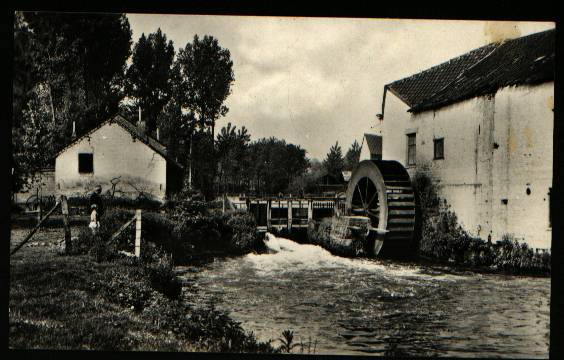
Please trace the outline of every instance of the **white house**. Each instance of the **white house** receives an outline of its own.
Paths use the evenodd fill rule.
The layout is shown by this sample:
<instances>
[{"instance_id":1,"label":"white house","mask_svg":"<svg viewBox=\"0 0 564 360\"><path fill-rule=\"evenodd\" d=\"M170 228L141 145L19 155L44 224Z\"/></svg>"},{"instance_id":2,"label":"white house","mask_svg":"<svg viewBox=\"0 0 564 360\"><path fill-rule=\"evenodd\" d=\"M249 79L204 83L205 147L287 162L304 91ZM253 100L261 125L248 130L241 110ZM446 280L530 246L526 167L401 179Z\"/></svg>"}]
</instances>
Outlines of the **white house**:
<instances>
[{"instance_id":1,"label":"white house","mask_svg":"<svg viewBox=\"0 0 564 360\"><path fill-rule=\"evenodd\" d=\"M413 177L415 171L425 171L437 182L442 196L452 207L465 229L475 236L497 240L505 234L511 234L534 248L551 249L550 190L552 181L554 102L554 29L498 43L490 44L419 73L386 85L382 101L382 121L376 125L377 133L382 135L382 158L400 161Z\"/></svg>"},{"instance_id":2,"label":"white house","mask_svg":"<svg viewBox=\"0 0 564 360\"><path fill-rule=\"evenodd\" d=\"M142 194L151 199L163 201L168 193L178 189L182 181L179 171L183 167L167 155L166 149L160 142L147 134L142 123L137 126L128 121L120 115L116 115L77 139L63 149L57 154L55 164L55 190L57 195L63 194L69 197L76 196L83 196L94 189L96 185L101 185L104 193L112 193L116 196L135 198Z\"/></svg>"}]
</instances>

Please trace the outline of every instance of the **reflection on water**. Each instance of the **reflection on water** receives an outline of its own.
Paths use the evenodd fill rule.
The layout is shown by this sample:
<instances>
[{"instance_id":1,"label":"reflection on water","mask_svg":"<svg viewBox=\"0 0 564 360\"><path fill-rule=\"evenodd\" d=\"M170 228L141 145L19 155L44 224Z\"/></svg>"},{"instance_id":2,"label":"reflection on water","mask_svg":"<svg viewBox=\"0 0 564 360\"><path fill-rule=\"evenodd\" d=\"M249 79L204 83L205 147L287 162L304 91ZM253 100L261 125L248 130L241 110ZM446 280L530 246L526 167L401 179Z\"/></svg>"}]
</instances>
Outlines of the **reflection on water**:
<instances>
[{"instance_id":1,"label":"reflection on water","mask_svg":"<svg viewBox=\"0 0 564 360\"><path fill-rule=\"evenodd\" d=\"M476 357L548 357L550 279L473 274L454 275L418 266L399 265L373 260L343 258L334 256L318 246L300 244L268 234L265 242L270 250L269 254L250 254L243 257L219 260L206 266L201 272L184 275L190 291L186 291L188 301L200 305L213 302L219 308L225 309L248 330L252 330L260 340L277 339L284 329L293 329L297 341L317 340L317 354L359 354Z\"/></svg>"}]
</instances>

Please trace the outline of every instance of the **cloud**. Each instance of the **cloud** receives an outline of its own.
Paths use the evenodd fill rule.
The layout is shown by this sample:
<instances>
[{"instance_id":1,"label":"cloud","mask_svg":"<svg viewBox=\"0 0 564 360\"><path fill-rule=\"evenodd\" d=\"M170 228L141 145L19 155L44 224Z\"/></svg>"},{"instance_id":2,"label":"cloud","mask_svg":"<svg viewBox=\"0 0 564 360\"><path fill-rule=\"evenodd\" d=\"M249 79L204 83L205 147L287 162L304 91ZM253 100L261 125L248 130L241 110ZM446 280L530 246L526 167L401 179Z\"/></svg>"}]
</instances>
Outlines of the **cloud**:
<instances>
[{"instance_id":1,"label":"cloud","mask_svg":"<svg viewBox=\"0 0 564 360\"><path fill-rule=\"evenodd\" d=\"M553 23L511 23L492 26L483 21L457 21L326 18L206 16L136 14L128 15L135 40L143 33L154 32L159 26L174 43L177 50L193 39L194 34L208 34L217 38L221 46L229 48L234 65L235 81L227 104L231 111L218 124L219 128L230 122L239 127L246 126L253 138L275 136L300 145L313 157L323 158L331 145L338 141L345 151L355 139L359 141L376 121L376 113L380 112L382 91L385 84L420 71L492 41L493 36L511 36L514 24L523 35L553 27Z\"/></svg>"}]
</instances>

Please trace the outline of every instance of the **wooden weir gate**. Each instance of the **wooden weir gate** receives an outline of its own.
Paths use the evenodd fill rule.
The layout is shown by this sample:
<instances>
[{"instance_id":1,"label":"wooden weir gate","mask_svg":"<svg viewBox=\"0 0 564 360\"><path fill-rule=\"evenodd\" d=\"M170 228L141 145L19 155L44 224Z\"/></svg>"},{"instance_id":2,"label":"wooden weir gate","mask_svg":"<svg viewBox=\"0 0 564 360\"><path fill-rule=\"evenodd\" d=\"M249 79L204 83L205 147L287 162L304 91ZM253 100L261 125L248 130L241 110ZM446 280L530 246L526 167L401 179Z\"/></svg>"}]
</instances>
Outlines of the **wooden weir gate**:
<instances>
[{"instance_id":1,"label":"wooden weir gate","mask_svg":"<svg viewBox=\"0 0 564 360\"><path fill-rule=\"evenodd\" d=\"M245 198L246 208L248 212L254 215L257 223L257 227L259 231L268 231L273 228L279 230L285 229L290 232L294 229L307 228L310 221L326 217L332 217L338 214L343 214L345 210L345 199L334 197L308 197L300 198L278 197L267 197L263 198Z\"/></svg>"}]
</instances>

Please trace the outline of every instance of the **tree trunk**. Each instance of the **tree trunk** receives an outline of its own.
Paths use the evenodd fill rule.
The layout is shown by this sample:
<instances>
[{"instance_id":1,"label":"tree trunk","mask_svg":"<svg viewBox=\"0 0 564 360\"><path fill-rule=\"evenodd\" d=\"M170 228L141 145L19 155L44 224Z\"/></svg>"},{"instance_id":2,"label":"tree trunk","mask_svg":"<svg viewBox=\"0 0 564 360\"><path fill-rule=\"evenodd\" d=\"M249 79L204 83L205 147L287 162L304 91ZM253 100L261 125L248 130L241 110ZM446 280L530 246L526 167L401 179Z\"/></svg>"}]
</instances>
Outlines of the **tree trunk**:
<instances>
[{"instance_id":1,"label":"tree trunk","mask_svg":"<svg viewBox=\"0 0 564 360\"><path fill-rule=\"evenodd\" d=\"M51 85L48 83L47 83L49 95L50 104L52 116L52 121L54 125L55 123L55 115L53 102L52 95Z\"/></svg>"},{"instance_id":2,"label":"tree trunk","mask_svg":"<svg viewBox=\"0 0 564 360\"><path fill-rule=\"evenodd\" d=\"M190 137L189 159L189 172L188 177L189 175L188 182L188 189L190 193L192 190L192 152L193 136L193 132L191 132Z\"/></svg>"}]
</instances>

